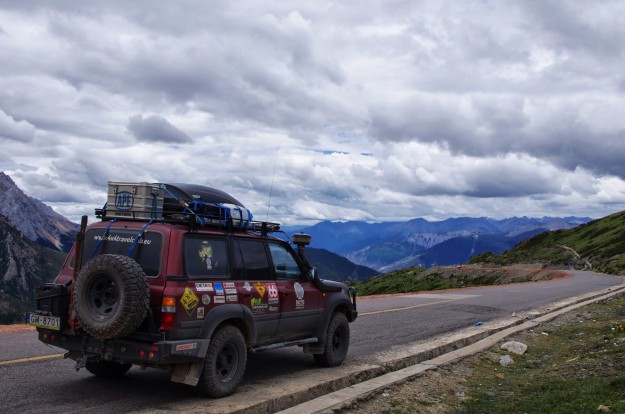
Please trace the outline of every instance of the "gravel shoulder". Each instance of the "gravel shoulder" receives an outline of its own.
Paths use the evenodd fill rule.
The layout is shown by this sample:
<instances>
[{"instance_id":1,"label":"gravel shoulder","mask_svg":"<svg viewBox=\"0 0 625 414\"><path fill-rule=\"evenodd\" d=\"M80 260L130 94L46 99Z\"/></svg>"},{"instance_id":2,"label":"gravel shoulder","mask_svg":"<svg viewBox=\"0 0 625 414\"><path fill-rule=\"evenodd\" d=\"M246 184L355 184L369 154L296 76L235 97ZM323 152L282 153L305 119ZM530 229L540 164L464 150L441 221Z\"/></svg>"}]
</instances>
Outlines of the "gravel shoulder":
<instances>
[{"instance_id":1,"label":"gravel shoulder","mask_svg":"<svg viewBox=\"0 0 625 414\"><path fill-rule=\"evenodd\" d=\"M500 364L501 357L510 353L499 348L504 342L454 363L429 371L414 379L388 387L366 400L355 402L351 407L338 411L342 414L378 414L496 412L528 412L527 407L534 407L535 412L552 412L555 406L557 412L565 413L584 412L625 412L625 398L622 393L625 368L625 296L586 306L560 316L531 330L520 332L505 339L521 342L529 346L525 355L511 355L516 362L506 368ZM598 385L589 392L588 381L603 382L608 385ZM542 393L549 395L544 400L534 396ZM557 391L559 387L567 388L566 393ZM616 387L616 392L610 393L610 386Z\"/></svg>"}]
</instances>

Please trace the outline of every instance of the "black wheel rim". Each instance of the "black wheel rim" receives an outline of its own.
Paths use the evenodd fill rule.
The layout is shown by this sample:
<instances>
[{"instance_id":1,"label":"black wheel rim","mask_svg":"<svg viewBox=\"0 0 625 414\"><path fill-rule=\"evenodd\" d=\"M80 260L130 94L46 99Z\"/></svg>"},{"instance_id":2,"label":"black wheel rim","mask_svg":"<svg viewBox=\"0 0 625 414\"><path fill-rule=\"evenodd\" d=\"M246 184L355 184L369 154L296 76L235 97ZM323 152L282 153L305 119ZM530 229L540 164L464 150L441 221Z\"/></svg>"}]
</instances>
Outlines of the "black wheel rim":
<instances>
[{"instance_id":1,"label":"black wheel rim","mask_svg":"<svg viewBox=\"0 0 625 414\"><path fill-rule=\"evenodd\" d=\"M217 379L222 382L230 382L236 373L239 363L239 354L235 344L229 343L222 348L217 357L215 368Z\"/></svg>"},{"instance_id":2,"label":"black wheel rim","mask_svg":"<svg viewBox=\"0 0 625 414\"><path fill-rule=\"evenodd\" d=\"M344 339L344 335L342 329L336 329L334 333L332 340L332 346L334 351L336 351L340 350L343 345Z\"/></svg>"},{"instance_id":3,"label":"black wheel rim","mask_svg":"<svg viewBox=\"0 0 625 414\"><path fill-rule=\"evenodd\" d=\"M88 306L91 314L99 318L105 318L115 313L119 305L118 290L116 285L112 278L107 275L98 275L90 285L87 291L88 299Z\"/></svg>"}]
</instances>

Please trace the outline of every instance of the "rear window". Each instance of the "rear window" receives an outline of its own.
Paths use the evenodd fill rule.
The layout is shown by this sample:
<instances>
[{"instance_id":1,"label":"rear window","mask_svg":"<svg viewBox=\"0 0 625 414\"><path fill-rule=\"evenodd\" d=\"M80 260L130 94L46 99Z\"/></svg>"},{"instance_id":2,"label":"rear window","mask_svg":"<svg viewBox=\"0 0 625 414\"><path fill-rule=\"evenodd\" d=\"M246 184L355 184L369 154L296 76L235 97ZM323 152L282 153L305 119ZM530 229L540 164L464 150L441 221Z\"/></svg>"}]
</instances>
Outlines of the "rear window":
<instances>
[{"instance_id":1,"label":"rear window","mask_svg":"<svg viewBox=\"0 0 625 414\"><path fill-rule=\"evenodd\" d=\"M155 277L160 273L160 269L163 235L160 233L148 231L137 241L129 256L129 251L141 230L121 229L110 229L105 235L105 229L92 229L86 232L83 249L82 260L83 265L93 257L102 254L117 254L131 257L140 264L147 276Z\"/></svg>"}]
</instances>

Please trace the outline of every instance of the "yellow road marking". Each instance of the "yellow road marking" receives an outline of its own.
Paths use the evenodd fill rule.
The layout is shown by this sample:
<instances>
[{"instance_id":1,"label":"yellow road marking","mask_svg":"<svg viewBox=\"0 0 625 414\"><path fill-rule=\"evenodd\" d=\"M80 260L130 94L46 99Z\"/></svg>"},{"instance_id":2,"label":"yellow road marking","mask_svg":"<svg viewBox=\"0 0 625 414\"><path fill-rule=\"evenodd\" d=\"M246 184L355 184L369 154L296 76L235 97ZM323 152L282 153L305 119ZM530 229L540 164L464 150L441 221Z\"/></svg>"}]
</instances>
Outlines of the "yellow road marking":
<instances>
[{"instance_id":1,"label":"yellow road marking","mask_svg":"<svg viewBox=\"0 0 625 414\"><path fill-rule=\"evenodd\" d=\"M445 303L453 301L458 301L462 299L447 299L449 300L445 300L434 302L425 303L416 305L398 308L376 311L361 313L358 314L358 316L364 316L383 313L393 312L412 309L425 306L438 304Z\"/></svg>"},{"instance_id":2,"label":"yellow road marking","mask_svg":"<svg viewBox=\"0 0 625 414\"><path fill-rule=\"evenodd\" d=\"M41 360L56 358L62 357L64 355L62 354L53 354L51 355L47 355L17 359L14 360L0 361L0 366L3 365L7 365L17 363L34 361Z\"/></svg>"}]
</instances>

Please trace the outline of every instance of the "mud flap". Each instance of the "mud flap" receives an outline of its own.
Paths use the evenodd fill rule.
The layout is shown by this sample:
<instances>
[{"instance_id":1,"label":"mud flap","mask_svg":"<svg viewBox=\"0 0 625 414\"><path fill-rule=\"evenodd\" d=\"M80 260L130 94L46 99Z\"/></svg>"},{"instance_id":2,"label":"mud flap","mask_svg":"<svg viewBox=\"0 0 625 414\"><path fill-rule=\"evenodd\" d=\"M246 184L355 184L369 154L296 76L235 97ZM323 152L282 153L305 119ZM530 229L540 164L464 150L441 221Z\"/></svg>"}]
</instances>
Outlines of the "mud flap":
<instances>
[{"instance_id":1,"label":"mud flap","mask_svg":"<svg viewBox=\"0 0 625 414\"><path fill-rule=\"evenodd\" d=\"M195 386L198 384L204 365L204 360L198 362L192 363L176 364L171 368L170 375L170 379L172 382L181 383L188 385Z\"/></svg>"},{"instance_id":2,"label":"mud flap","mask_svg":"<svg viewBox=\"0 0 625 414\"><path fill-rule=\"evenodd\" d=\"M323 354L325 350L324 345L317 342L312 344L307 344L303 346L303 352L307 354Z\"/></svg>"}]
</instances>

